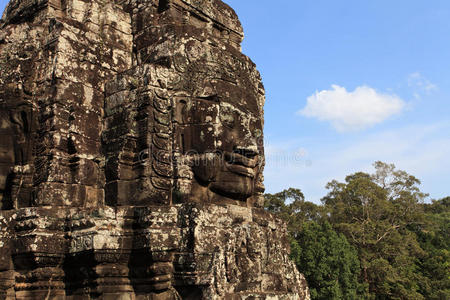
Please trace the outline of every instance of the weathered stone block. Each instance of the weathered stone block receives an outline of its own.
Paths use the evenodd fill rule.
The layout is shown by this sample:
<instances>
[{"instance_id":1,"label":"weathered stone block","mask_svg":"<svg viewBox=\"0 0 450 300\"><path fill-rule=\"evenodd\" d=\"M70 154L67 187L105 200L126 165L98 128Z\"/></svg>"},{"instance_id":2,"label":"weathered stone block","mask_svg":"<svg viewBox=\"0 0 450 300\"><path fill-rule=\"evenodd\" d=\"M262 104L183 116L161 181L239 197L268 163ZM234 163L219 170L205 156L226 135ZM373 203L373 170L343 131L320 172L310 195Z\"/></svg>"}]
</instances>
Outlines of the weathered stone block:
<instances>
[{"instance_id":1,"label":"weathered stone block","mask_svg":"<svg viewBox=\"0 0 450 300\"><path fill-rule=\"evenodd\" d=\"M289 246L285 224L262 209L264 155L263 140L263 121L264 89L256 66L239 50L244 33L235 12L221 0L92 0L11 0L0 23L0 299L46 299L69 300L111 299L132 300L225 299L309 299L306 282L289 258Z\"/></svg>"}]
</instances>

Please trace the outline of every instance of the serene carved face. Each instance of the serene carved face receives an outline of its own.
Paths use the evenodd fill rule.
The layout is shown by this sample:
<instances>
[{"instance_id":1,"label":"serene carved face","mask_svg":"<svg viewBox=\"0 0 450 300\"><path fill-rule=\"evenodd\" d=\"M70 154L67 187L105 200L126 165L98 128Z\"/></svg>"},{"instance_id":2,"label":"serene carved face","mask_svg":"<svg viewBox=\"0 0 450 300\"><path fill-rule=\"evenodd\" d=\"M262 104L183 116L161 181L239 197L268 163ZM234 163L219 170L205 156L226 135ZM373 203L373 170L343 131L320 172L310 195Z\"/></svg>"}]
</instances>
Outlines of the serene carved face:
<instances>
[{"instance_id":1,"label":"serene carved face","mask_svg":"<svg viewBox=\"0 0 450 300\"><path fill-rule=\"evenodd\" d=\"M170 129L165 130L170 133L172 144L166 147L153 143L152 153L168 151L163 149L170 149L175 156L173 178L174 185L169 187L176 201L227 202L241 205L245 201L250 207L256 203L260 205L261 195L264 191L262 174L264 162L263 135L263 117L264 91L259 74L254 64L234 46L215 44L210 40L200 38L201 34L190 27L186 27L183 35L177 31L170 38L160 41L148 52L140 54L141 59L149 59L155 71L149 75L145 75L149 86L155 87L156 98L160 97L163 104L166 98L170 112ZM158 122L157 118L150 118L148 122L155 122L155 128L164 122ZM168 97L162 97L157 93L165 93ZM168 160L155 158L163 163ZM159 175L156 169L155 174Z\"/></svg>"},{"instance_id":2,"label":"serene carved face","mask_svg":"<svg viewBox=\"0 0 450 300\"><path fill-rule=\"evenodd\" d=\"M255 193L255 182L260 173L262 149L260 144L262 137L262 123L256 112L245 111L226 97L212 96L207 99L196 98L190 99L182 98L177 101L178 115L181 119L178 137L181 151L188 160L194 175L193 179L213 192L232 199L244 200Z\"/></svg>"},{"instance_id":3,"label":"serene carved face","mask_svg":"<svg viewBox=\"0 0 450 300\"><path fill-rule=\"evenodd\" d=\"M177 141L181 155L181 161L189 165L192 172L191 184L189 184L189 174L185 174L187 185L184 190L191 190L190 194L194 197L201 198L205 201L212 200L222 197L243 201L255 194L263 191L261 176L263 157L263 128L260 104L256 95L249 86L241 86L222 80L209 78L202 80L202 92L198 92L193 96L186 93L175 97L175 117ZM184 177L181 171L180 177Z\"/></svg>"},{"instance_id":4,"label":"serene carved face","mask_svg":"<svg viewBox=\"0 0 450 300\"><path fill-rule=\"evenodd\" d=\"M221 123L218 130L218 148L222 157L220 168L216 175L215 180L211 181L209 188L214 192L236 198L246 199L252 195L255 191L256 178L259 176L261 160L260 162L261 149L257 145L261 142L262 132L262 127L257 115L250 112L244 112L240 110L231 103L227 102L223 102L220 106L219 113L219 119Z\"/></svg>"}]
</instances>

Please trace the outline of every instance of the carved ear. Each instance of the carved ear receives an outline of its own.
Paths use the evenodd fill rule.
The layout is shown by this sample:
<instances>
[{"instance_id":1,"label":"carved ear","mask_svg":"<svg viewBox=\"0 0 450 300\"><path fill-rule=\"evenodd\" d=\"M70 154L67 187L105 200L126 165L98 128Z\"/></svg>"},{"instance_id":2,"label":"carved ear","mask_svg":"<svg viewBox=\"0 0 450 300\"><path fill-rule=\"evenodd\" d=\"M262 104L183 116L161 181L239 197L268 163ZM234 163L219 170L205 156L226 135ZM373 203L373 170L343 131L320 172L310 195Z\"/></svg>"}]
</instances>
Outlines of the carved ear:
<instances>
[{"instance_id":1,"label":"carved ear","mask_svg":"<svg viewBox=\"0 0 450 300\"><path fill-rule=\"evenodd\" d=\"M169 9L171 0L159 0L158 8L158 12L161 13L168 9Z\"/></svg>"}]
</instances>

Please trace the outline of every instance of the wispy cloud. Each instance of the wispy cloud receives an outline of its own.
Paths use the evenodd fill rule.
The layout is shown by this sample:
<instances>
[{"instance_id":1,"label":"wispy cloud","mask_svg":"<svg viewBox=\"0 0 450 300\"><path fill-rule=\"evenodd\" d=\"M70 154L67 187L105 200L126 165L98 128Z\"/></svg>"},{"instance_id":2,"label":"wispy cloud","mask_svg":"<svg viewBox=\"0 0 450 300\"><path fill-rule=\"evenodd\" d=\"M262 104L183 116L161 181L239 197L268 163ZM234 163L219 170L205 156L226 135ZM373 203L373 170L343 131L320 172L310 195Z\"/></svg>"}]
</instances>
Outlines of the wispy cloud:
<instances>
[{"instance_id":1,"label":"wispy cloud","mask_svg":"<svg viewBox=\"0 0 450 300\"><path fill-rule=\"evenodd\" d=\"M386 130L361 137L357 140L349 139L336 144L326 144L320 143L310 144L306 155L300 158L292 154L303 145L301 141L281 143L280 148L287 147L284 151L287 161L268 158L265 174L267 192L276 192L289 187L301 188L305 194L307 200L317 202L327 193L325 188L326 183L334 179L343 181L345 176L358 171L373 172L372 163L379 160L389 163L394 163L397 167L419 178L423 184L421 189L425 192L431 193L431 198L439 198L450 194L449 190L443 190L450 174L450 137L446 134L450 129L450 122L439 122L432 124L420 124L405 126L401 128ZM292 156L299 160L291 160Z\"/></svg>"},{"instance_id":2,"label":"wispy cloud","mask_svg":"<svg viewBox=\"0 0 450 300\"><path fill-rule=\"evenodd\" d=\"M438 90L438 86L429 80L419 72L413 72L415 73L411 73L408 77L408 85L412 91L414 95L415 98L420 99L422 94L430 95L433 92Z\"/></svg>"},{"instance_id":3,"label":"wispy cloud","mask_svg":"<svg viewBox=\"0 0 450 300\"><path fill-rule=\"evenodd\" d=\"M304 116L316 118L322 121L327 121L331 123L335 129L340 132L355 131L361 130L382 122L392 116L401 112L407 104L402 99L395 95L380 93L368 86L362 86L358 87L351 93L344 88L337 85L332 85L332 89L318 92L308 97L306 106L298 113Z\"/></svg>"}]
</instances>

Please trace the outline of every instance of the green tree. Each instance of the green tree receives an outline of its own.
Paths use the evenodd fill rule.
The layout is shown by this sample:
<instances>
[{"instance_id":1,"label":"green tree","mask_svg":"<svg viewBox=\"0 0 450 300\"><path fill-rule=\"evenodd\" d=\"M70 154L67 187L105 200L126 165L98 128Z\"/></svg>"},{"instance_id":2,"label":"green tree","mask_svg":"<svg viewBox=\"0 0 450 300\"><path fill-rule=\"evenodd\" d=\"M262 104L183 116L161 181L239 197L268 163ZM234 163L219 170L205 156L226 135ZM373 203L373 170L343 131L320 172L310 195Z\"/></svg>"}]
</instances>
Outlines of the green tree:
<instances>
[{"instance_id":1,"label":"green tree","mask_svg":"<svg viewBox=\"0 0 450 300\"><path fill-rule=\"evenodd\" d=\"M415 228L419 243L426 253L420 261L420 271L425 279L420 282L421 292L427 299L438 300L450 299L450 197L449 197L424 205L425 214L425 218L424 222Z\"/></svg>"},{"instance_id":2,"label":"green tree","mask_svg":"<svg viewBox=\"0 0 450 300\"><path fill-rule=\"evenodd\" d=\"M302 229L292 243L292 258L306 278L308 283L312 299L358 299L358 288L359 262L357 251L350 245L345 237L341 234L336 233L328 222L317 223L311 221L303 224Z\"/></svg>"},{"instance_id":3,"label":"green tree","mask_svg":"<svg viewBox=\"0 0 450 300\"><path fill-rule=\"evenodd\" d=\"M392 299L418 299L445 300L450 299L450 197L435 201L429 204L423 203L427 195L420 191L420 181L415 177L402 170L397 170L394 165L376 161L374 174L359 172L347 176L344 182L332 181L327 185L329 192L322 200L322 207L306 201L302 192L298 189L291 188L279 193L266 195L266 209L277 214L287 222L291 238L292 257L305 275L311 290L312 299L354 299L360 297L377 300Z\"/></svg>"},{"instance_id":4,"label":"green tree","mask_svg":"<svg viewBox=\"0 0 450 300\"><path fill-rule=\"evenodd\" d=\"M420 223L423 216L421 203L426 196L418 187L420 181L412 175L400 170L396 170L394 165L378 162L374 164L376 171L373 175L361 172L347 176L344 183L333 181L328 184L329 194L321 199L328 213L330 222L338 232L343 233L352 245L358 249L362 271L361 281L369 286L369 292L365 297L369 299L425 299L419 292L419 283L422 279L418 271L417 260L425 254L417 241L416 235L408 229L412 225Z\"/></svg>"},{"instance_id":5,"label":"green tree","mask_svg":"<svg viewBox=\"0 0 450 300\"><path fill-rule=\"evenodd\" d=\"M301 229L303 223L310 221L318 221L322 219L325 212L322 206L319 206L311 202L306 201L303 194L300 189L291 188L275 194L265 194L265 209L276 214L287 222L289 232L295 237Z\"/></svg>"},{"instance_id":6,"label":"green tree","mask_svg":"<svg viewBox=\"0 0 450 300\"><path fill-rule=\"evenodd\" d=\"M310 202L305 201L303 193L298 189L291 188L278 193L265 195L265 208L281 217L287 222L291 243L291 256L296 263L300 271L305 274L311 293L312 299L357 299L358 289L359 262L356 250L351 246L343 235L337 234L328 222L323 222L326 212L323 207Z\"/></svg>"}]
</instances>

